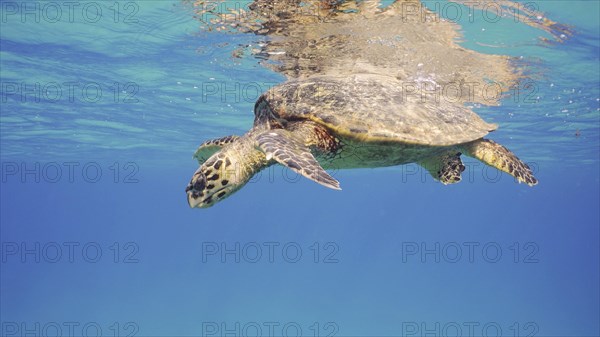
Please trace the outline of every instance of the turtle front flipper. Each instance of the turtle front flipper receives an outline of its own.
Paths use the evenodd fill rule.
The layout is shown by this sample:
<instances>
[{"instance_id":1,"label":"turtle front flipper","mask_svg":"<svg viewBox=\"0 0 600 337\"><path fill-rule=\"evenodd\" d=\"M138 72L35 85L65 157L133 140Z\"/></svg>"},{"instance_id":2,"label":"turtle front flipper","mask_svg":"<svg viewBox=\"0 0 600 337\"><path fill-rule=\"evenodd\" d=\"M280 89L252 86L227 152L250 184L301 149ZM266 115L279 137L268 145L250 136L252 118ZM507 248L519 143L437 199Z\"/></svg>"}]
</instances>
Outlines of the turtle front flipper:
<instances>
[{"instance_id":1,"label":"turtle front flipper","mask_svg":"<svg viewBox=\"0 0 600 337\"><path fill-rule=\"evenodd\" d=\"M528 165L524 163L513 153L505 147L490 140L482 138L463 145L464 153L479 160L490 166L494 167L515 177L520 183L523 182L531 186L537 185L538 181L534 176Z\"/></svg>"},{"instance_id":2,"label":"turtle front flipper","mask_svg":"<svg viewBox=\"0 0 600 337\"><path fill-rule=\"evenodd\" d=\"M240 137L235 135L231 135L215 139L209 140L202 143L194 153L193 158L197 159L200 165L204 163L208 158L218 151L224 146L233 142Z\"/></svg>"},{"instance_id":3,"label":"turtle front flipper","mask_svg":"<svg viewBox=\"0 0 600 337\"><path fill-rule=\"evenodd\" d=\"M442 155L428 158L418 163L430 172L433 178L444 184L451 184L459 182L461 179L461 173L466 169L460 158L461 152L449 152Z\"/></svg>"},{"instance_id":4,"label":"turtle front flipper","mask_svg":"<svg viewBox=\"0 0 600 337\"><path fill-rule=\"evenodd\" d=\"M267 131L257 137L259 147L265 154L268 161L272 159L300 174L326 187L339 190L341 189L338 181L327 173L313 156L308 147L295 137L293 133L283 129L276 129Z\"/></svg>"}]
</instances>

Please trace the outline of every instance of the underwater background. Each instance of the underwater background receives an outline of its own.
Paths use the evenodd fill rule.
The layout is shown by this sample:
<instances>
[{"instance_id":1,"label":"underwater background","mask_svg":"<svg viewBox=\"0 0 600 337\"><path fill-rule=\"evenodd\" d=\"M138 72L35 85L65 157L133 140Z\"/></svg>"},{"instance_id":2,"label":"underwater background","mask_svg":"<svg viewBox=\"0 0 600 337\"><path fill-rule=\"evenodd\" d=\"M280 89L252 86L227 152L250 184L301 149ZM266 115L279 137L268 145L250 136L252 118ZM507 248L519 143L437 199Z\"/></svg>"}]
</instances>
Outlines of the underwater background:
<instances>
[{"instance_id":1,"label":"underwater background","mask_svg":"<svg viewBox=\"0 0 600 337\"><path fill-rule=\"evenodd\" d=\"M191 155L203 140L245 132L252 126L254 102L261 92L284 80L283 76L263 67L254 56L232 56L238 46L257 45L259 36L202 30L188 2L162 1L53 2L1 1L1 107L0 306L1 336L579 336L600 336L600 218L599 1L530 1L555 21L569 26L573 33L560 44L547 33L514 21L510 14L492 21L476 11L471 18L464 11L461 21L464 47L487 53L511 55L530 72L529 86L502 101L502 106L474 109L486 120L500 125L489 137L512 150L533 168L540 184L531 188L468 157L462 183L444 187L416 165L386 168L334 171L344 191L331 191L275 165L262 172L235 195L209 209L189 209L184 189L197 165ZM447 2L425 2L429 8L451 16Z\"/></svg>"}]
</instances>

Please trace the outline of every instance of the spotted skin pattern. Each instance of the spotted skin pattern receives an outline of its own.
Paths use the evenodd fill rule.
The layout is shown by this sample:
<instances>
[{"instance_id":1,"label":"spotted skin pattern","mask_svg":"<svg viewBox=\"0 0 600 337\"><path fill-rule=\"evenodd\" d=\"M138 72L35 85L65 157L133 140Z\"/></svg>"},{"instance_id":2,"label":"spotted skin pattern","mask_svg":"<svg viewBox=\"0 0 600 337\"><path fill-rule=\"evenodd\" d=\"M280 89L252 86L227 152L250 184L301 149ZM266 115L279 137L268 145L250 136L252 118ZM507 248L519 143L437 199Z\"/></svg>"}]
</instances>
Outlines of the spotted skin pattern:
<instances>
[{"instance_id":1,"label":"spotted skin pattern","mask_svg":"<svg viewBox=\"0 0 600 337\"><path fill-rule=\"evenodd\" d=\"M534 176L529 166L524 163L505 147L491 140L482 138L466 144L462 146L465 150L466 154L479 160L490 166L494 167L515 177L519 183L523 182L530 186L537 185L538 181Z\"/></svg>"},{"instance_id":2,"label":"spotted skin pattern","mask_svg":"<svg viewBox=\"0 0 600 337\"><path fill-rule=\"evenodd\" d=\"M309 148L299 140L295 139L292 133L283 129L278 129L259 135L257 139L259 146L267 156L267 160L272 159L300 174L320 184L333 189L341 189L338 181L332 177L323 169L319 163L311 153Z\"/></svg>"},{"instance_id":3,"label":"spotted skin pattern","mask_svg":"<svg viewBox=\"0 0 600 337\"><path fill-rule=\"evenodd\" d=\"M460 152L453 155L445 155L440 158L443 164L443 165L437 173L440 181L444 184L451 184L459 182L461 179L461 173L466 169L462 162L460 158L461 153Z\"/></svg>"},{"instance_id":4,"label":"spotted skin pattern","mask_svg":"<svg viewBox=\"0 0 600 337\"><path fill-rule=\"evenodd\" d=\"M205 142L204 144L221 144L220 150L214 153L207 159L201 162L200 166L196 171L186 189L189 204L193 207L209 207L226 198L243 186L254 174L267 165L264 154L259 151L254 149L253 141L245 136L241 137L233 136L231 140L227 137L212 141Z\"/></svg>"},{"instance_id":5,"label":"spotted skin pattern","mask_svg":"<svg viewBox=\"0 0 600 337\"><path fill-rule=\"evenodd\" d=\"M439 155L425 159L419 162L421 166L428 170L434 179L438 180L445 185L457 183L461 181L461 175L465 168L460 158L461 154L460 152L450 151Z\"/></svg>"}]
</instances>

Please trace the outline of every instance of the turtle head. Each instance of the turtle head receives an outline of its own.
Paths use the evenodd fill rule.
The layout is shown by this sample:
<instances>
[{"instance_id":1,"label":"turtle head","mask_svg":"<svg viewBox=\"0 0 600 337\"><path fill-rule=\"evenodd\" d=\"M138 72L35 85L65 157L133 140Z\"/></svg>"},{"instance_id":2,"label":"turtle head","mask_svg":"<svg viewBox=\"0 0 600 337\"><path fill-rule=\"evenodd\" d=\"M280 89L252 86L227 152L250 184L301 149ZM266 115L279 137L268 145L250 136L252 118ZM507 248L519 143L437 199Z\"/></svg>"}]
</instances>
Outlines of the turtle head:
<instances>
[{"instance_id":1,"label":"turtle head","mask_svg":"<svg viewBox=\"0 0 600 337\"><path fill-rule=\"evenodd\" d=\"M240 152L240 149L236 147L232 148L228 147L214 154L201 164L194 174L190 182L186 188L187 197L190 207L195 208L208 208L231 195L244 186L254 174L264 167L264 154L252 148L247 148L248 153Z\"/></svg>"}]
</instances>

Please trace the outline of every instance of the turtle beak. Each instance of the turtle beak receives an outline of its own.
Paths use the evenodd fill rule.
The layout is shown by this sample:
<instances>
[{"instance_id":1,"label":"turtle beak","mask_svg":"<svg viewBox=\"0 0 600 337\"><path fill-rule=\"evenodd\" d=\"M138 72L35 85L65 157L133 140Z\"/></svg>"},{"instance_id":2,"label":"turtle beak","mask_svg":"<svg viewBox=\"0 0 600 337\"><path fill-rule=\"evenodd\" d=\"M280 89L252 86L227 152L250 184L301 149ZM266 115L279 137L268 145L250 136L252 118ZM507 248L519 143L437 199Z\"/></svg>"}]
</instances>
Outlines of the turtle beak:
<instances>
[{"instance_id":1,"label":"turtle beak","mask_svg":"<svg viewBox=\"0 0 600 337\"><path fill-rule=\"evenodd\" d=\"M190 192L188 192L187 195L188 203L191 208L195 208L199 206L202 202L201 198L197 197L199 196L194 196L194 194Z\"/></svg>"}]
</instances>

